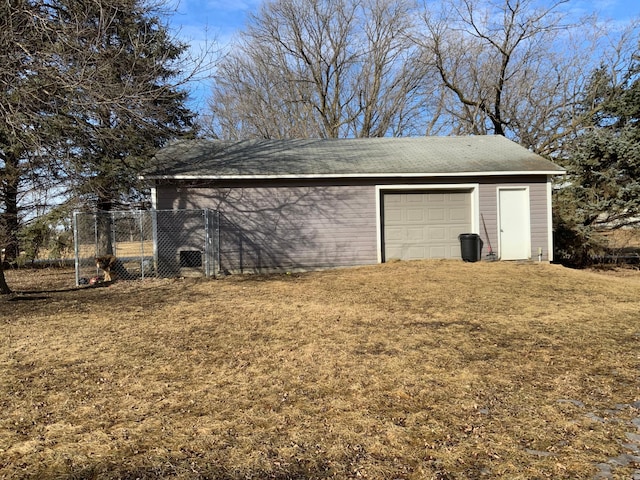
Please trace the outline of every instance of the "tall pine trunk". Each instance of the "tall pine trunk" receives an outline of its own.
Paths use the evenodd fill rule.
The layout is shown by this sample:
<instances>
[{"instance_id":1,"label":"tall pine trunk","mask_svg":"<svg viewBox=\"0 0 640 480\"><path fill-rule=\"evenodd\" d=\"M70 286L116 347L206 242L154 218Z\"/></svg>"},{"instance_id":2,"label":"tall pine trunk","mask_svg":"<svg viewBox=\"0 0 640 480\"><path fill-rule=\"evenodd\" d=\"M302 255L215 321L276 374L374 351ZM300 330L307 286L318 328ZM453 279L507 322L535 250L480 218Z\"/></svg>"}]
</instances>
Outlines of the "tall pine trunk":
<instances>
[{"instance_id":1,"label":"tall pine trunk","mask_svg":"<svg viewBox=\"0 0 640 480\"><path fill-rule=\"evenodd\" d=\"M5 210L0 216L0 223L4 230L4 235L2 248L4 249L4 260L9 263L13 262L18 258L19 252L18 232L19 228L18 211L18 196L20 176L19 173L19 162L15 155L9 153L4 156L5 164L5 177L2 182L2 190L1 194L5 205Z\"/></svg>"},{"instance_id":2,"label":"tall pine trunk","mask_svg":"<svg viewBox=\"0 0 640 480\"><path fill-rule=\"evenodd\" d=\"M3 261L0 261L0 294L4 295L9 294L13 293L12 292L7 283L5 277L4 270Z\"/></svg>"},{"instance_id":3,"label":"tall pine trunk","mask_svg":"<svg viewBox=\"0 0 640 480\"><path fill-rule=\"evenodd\" d=\"M97 203L96 224L96 248L98 256L109 255L113 255L113 237L112 228L113 224L112 217L112 200L105 198L100 198Z\"/></svg>"}]
</instances>

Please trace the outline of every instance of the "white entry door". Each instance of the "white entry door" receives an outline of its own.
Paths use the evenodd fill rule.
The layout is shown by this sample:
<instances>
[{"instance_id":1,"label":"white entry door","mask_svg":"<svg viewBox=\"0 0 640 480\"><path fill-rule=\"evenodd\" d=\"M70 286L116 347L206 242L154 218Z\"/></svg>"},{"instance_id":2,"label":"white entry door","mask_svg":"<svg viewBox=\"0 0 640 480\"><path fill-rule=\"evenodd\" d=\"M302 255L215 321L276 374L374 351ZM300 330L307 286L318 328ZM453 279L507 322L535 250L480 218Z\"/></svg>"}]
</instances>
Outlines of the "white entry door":
<instances>
[{"instance_id":1,"label":"white entry door","mask_svg":"<svg viewBox=\"0 0 640 480\"><path fill-rule=\"evenodd\" d=\"M499 226L500 238L499 252L501 260L521 260L531 258L530 221L529 190L526 186L521 188L502 188L498 190L499 194Z\"/></svg>"}]
</instances>

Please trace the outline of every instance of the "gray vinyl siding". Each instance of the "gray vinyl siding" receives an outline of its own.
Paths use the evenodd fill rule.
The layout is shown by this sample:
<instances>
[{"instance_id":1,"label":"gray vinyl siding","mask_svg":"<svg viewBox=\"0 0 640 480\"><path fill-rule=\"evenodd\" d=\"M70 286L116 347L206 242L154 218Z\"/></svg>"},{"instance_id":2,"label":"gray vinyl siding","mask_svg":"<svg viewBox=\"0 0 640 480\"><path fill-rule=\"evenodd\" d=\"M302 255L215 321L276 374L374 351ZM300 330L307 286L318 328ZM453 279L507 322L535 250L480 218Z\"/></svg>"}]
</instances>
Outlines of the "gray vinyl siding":
<instances>
[{"instance_id":1,"label":"gray vinyl siding","mask_svg":"<svg viewBox=\"0 0 640 480\"><path fill-rule=\"evenodd\" d=\"M498 256L497 197L497 189L495 183L481 183L479 186L479 208L481 216L479 220L479 231L477 232L480 236L483 243L482 256L483 260L489 252L489 245L491 245L493 252Z\"/></svg>"},{"instance_id":2,"label":"gray vinyl siding","mask_svg":"<svg viewBox=\"0 0 640 480\"><path fill-rule=\"evenodd\" d=\"M377 263L381 243L377 237L376 186L391 188L395 185L414 185L420 189L428 190L428 185L478 184L478 209L484 218L489 236L485 234L481 216L478 220L478 231L483 241L482 259L486 258L490 241L495 253L499 255L497 199L499 187L528 187L530 195L531 237L531 259L537 259L539 247L543 249L543 260L549 260L549 241L547 201L547 179L545 175L523 176L412 178L397 178L285 181L218 181L216 186L203 182L188 186L177 181L160 182L156 185L157 209L217 209L221 215L220 257L222 270L243 272L324 268L372 264Z\"/></svg>"},{"instance_id":3,"label":"gray vinyl siding","mask_svg":"<svg viewBox=\"0 0 640 480\"><path fill-rule=\"evenodd\" d=\"M499 256L498 209L498 188L521 187L529 187L530 213L531 258L538 260L538 248L542 248L542 261L549 261L549 243L547 191L547 177L526 178L528 177L519 178L505 179L496 178L494 182L484 182L480 184L479 198L480 210L484 217L488 233L488 238L495 253ZM488 253L488 242L481 219L479 233L484 243L483 256Z\"/></svg>"},{"instance_id":4,"label":"gray vinyl siding","mask_svg":"<svg viewBox=\"0 0 640 480\"><path fill-rule=\"evenodd\" d=\"M549 260L548 243L549 245L547 223L548 219L547 210L547 186L546 182L542 184L539 183L530 185L530 202L531 224L531 242L532 252L531 259L538 259L538 248L542 249L542 260Z\"/></svg>"},{"instance_id":5,"label":"gray vinyl siding","mask_svg":"<svg viewBox=\"0 0 640 480\"><path fill-rule=\"evenodd\" d=\"M365 185L359 186L292 186L217 188L158 188L158 209L175 209L208 208L218 210L221 215L220 256L221 269L236 272L256 272L278 270L313 269L370 264L377 262L375 187Z\"/></svg>"}]
</instances>

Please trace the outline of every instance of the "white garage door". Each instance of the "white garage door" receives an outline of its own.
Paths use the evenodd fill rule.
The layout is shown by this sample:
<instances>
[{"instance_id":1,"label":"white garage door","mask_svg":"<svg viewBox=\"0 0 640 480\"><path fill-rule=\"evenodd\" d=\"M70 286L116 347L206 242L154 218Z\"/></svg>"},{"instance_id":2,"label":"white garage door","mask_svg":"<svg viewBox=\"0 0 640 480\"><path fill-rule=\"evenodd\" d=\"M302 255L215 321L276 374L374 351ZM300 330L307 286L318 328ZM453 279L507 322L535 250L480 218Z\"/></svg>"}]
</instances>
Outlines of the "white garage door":
<instances>
[{"instance_id":1,"label":"white garage door","mask_svg":"<svg viewBox=\"0 0 640 480\"><path fill-rule=\"evenodd\" d=\"M383 197L384 247L385 261L396 259L406 260L432 258L461 258L459 234L471 232L471 191L426 191L411 193L385 193Z\"/></svg>"}]
</instances>

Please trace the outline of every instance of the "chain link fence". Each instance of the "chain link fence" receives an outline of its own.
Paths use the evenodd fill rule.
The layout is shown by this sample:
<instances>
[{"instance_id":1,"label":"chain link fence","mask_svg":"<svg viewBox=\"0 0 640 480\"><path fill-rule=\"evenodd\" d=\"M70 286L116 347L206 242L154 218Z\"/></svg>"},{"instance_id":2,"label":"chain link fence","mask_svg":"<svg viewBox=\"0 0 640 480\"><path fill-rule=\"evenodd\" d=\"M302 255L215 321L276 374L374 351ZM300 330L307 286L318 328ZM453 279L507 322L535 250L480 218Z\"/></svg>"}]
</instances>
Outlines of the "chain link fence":
<instances>
[{"instance_id":1,"label":"chain link fence","mask_svg":"<svg viewBox=\"0 0 640 480\"><path fill-rule=\"evenodd\" d=\"M202 210L150 210L99 212L90 213L74 212L74 234L76 285L84 284L92 277L102 275L96 265L96 257L107 255L115 255L125 268L127 277L133 278L192 276L215 276L220 268L219 246L220 230L220 217L218 211L206 209Z\"/></svg>"}]
</instances>

